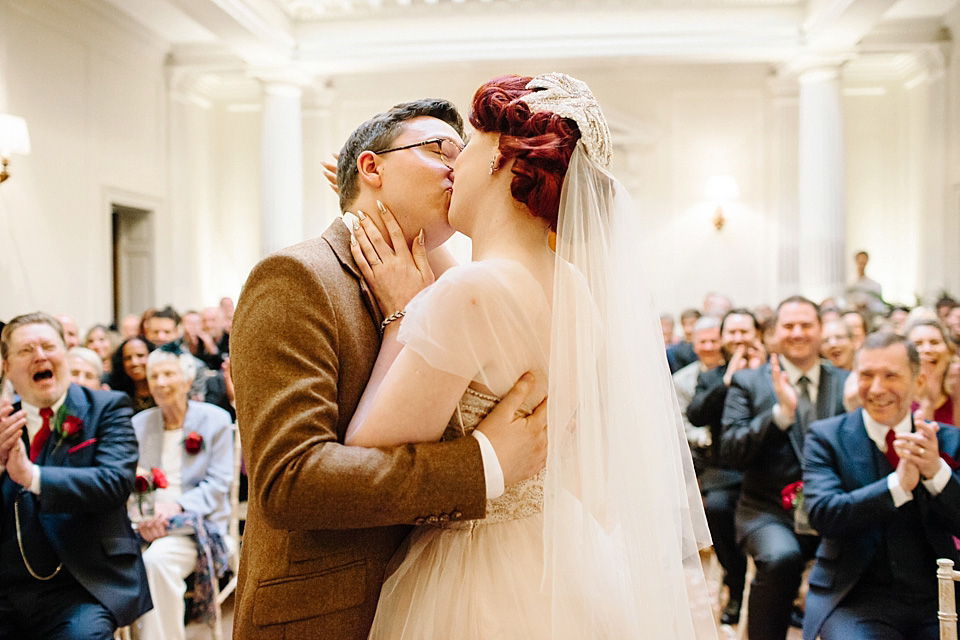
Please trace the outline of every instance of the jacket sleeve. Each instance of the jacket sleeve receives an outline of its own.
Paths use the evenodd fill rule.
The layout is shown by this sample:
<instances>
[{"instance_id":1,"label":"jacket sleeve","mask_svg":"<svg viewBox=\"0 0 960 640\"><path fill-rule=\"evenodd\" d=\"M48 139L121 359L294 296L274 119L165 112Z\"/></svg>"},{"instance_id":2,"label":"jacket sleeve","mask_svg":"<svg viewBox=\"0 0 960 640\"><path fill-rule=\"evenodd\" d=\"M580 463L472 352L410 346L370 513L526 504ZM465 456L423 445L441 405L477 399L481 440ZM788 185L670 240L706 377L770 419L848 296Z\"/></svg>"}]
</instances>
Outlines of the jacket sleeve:
<instances>
[{"instance_id":1,"label":"jacket sleeve","mask_svg":"<svg viewBox=\"0 0 960 640\"><path fill-rule=\"evenodd\" d=\"M840 461L836 450L825 433L836 421L827 421L813 425L807 436L804 447L803 480L804 502L808 509L811 526L825 537L843 537L882 523L895 514L897 510L887 485L886 476L868 485L849 491L844 490L839 470Z\"/></svg>"},{"instance_id":2,"label":"jacket sleeve","mask_svg":"<svg viewBox=\"0 0 960 640\"><path fill-rule=\"evenodd\" d=\"M949 523L953 531L960 535L960 469L954 470L944 489L936 496L932 497L929 502L931 507L931 511L946 519ZM957 444L958 440L956 436L958 429L951 425L941 424L938 436L940 450L952 455L955 460L960 456L960 448Z\"/></svg>"},{"instance_id":3,"label":"jacket sleeve","mask_svg":"<svg viewBox=\"0 0 960 640\"><path fill-rule=\"evenodd\" d=\"M721 437L720 457L723 463L736 470L745 470L751 466L770 430L779 428L774 424L772 407L754 414L754 400L753 395L762 369L737 372L733 377L725 399L722 420L723 431Z\"/></svg>"},{"instance_id":4,"label":"jacket sleeve","mask_svg":"<svg viewBox=\"0 0 960 640\"><path fill-rule=\"evenodd\" d=\"M687 417L692 425L699 426L705 426L720 423L728 388L723 383L723 375L717 376L715 370L699 375L694 395L687 408Z\"/></svg>"},{"instance_id":5,"label":"jacket sleeve","mask_svg":"<svg viewBox=\"0 0 960 640\"><path fill-rule=\"evenodd\" d=\"M128 398L120 394L110 394L110 399L99 416L96 432L96 452L91 466L77 467L43 465L41 475L40 507L45 512L76 513L106 511L123 506L132 489L139 455L137 440L131 423L132 409Z\"/></svg>"},{"instance_id":6,"label":"jacket sleeve","mask_svg":"<svg viewBox=\"0 0 960 640\"><path fill-rule=\"evenodd\" d=\"M222 411L222 420L218 421L216 415L208 415L204 417L207 427L202 430L207 434L204 444L209 450L210 462L204 477L197 486L184 492L176 502L186 511L192 511L206 517L223 505L228 496L233 481L234 463L233 433L228 413Z\"/></svg>"},{"instance_id":7,"label":"jacket sleeve","mask_svg":"<svg viewBox=\"0 0 960 640\"><path fill-rule=\"evenodd\" d=\"M339 325L338 306L315 272L316 268L293 256L279 254L266 259L252 271L241 296L231 337L231 358L238 405L237 414L251 490L250 499L272 528L295 530L346 529L409 523L426 514L460 512L463 519L483 517L485 510L485 486L479 445L474 438L463 438L447 443L432 443L384 448L347 447L338 441L338 378L341 368L338 358Z\"/></svg>"}]
</instances>

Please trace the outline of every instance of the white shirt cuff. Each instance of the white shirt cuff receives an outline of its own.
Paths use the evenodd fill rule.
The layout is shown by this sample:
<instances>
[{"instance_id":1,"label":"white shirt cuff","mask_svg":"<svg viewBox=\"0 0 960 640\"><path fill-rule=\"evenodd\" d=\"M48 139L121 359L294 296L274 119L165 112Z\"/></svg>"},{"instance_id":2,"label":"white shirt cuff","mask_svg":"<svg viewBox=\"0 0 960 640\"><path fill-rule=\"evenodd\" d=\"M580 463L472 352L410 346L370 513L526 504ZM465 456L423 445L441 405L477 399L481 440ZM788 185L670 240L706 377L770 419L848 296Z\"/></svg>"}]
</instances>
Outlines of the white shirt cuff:
<instances>
[{"instance_id":1,"label":"white shirt cuff","mask_svg":"<svg viewBox=\"0 0 960 640\"><path fill-rule=\"evenodd\" d=\"M782 411L781 407L778 402L773 408L773 421L780 430L785 431L790 428L793 422L786 419Z\"/></svg>"},{"instance_id":2,"label":"white shirt cuff","mask_svg":"<svg viewBox=\"0 0 960 640\"><path fill-rule=\"evenodd\" d=\"M479 443L484 471L486 488L486 496L489 501L499 497L503 494L505 489L503 472L496 453L488 438L482 433L475 430L471 434Z\"/></svg>"},{"instance_id":3,"label":"white shirt cuff","mask_svg":"<svg viewBox=\"0 0 960 640\"><path fill-rule=\"evenodd\" d=\"M41 469L39 465L33 464L33 478L30 485L28 489L32 493L36 495L40 495L41 485Z\"/></svg>"},{"instance_id":4,"label":"white shirt cuff","mask_svg":"<svg viewBox=\"0 0 960 640\"><path fill-rule=\"evenodd\" d=\"M887 481L888 489L892 497L895 507L899 508L899 507L913 499L912 492L908 492L900 485L899 478L896 472L892 472L887 477Z\"/></svg>"},{"instance_id":5,"label":"white shirt cuff","mask_svg":"<svg viewBox=\"0 0 960 640\"><path fill-rule=\"evenodd\" d=\"M947 463L941 457L940 462L940 468L933 478L929 479L922 479L922 482L931 496L935 496L942 492L952 475L952 471Z\"/></svg>"}]
</instances>

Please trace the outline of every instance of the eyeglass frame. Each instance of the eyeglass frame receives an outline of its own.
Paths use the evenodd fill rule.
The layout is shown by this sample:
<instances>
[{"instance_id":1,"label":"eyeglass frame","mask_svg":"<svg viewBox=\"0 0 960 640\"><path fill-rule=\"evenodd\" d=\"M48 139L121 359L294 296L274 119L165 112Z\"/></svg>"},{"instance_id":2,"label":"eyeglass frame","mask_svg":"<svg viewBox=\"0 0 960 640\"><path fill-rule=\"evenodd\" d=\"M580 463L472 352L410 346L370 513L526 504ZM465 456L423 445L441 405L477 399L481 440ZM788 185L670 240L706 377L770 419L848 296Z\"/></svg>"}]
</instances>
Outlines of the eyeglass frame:
<instances>
[{"instance_id":1,"label":"eyeglass frame","mask_svg":"<svg viewBox=\"0 0 960 640\"><path fill-rule=\"evenodd\" d=\"M410 149L436 143L439 147L439 153L441 160L447 168L453 168L447 163L448 158L443 152L443 143L447 142L454 145L458 150L457 156L464 150L465 146L460 145L452 139L439 137L435 137L419 142L392 148L380 151L369 150L374 154L381 155L395 151ZM454 162L457 158L453 158L450 162Z\"/></svg>"}]
</instances>

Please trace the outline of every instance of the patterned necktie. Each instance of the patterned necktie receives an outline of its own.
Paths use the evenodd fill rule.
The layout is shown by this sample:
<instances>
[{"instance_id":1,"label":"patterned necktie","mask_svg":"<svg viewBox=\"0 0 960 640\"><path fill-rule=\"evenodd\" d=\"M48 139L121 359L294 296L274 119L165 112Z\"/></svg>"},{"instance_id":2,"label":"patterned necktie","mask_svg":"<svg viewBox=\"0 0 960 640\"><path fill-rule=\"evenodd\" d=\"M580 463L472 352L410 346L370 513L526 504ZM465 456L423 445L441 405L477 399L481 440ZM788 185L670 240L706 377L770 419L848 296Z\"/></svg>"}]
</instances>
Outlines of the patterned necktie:
<instances>
[{"instance_id":1,"label":"patterned necktie","mask_svg":"<svg viewBox=\"0 0 960 640\"><path fill-rule=\"evenodd\" d=\"M46 407L40 409L39 414L43 421L40 429L36 434L30 447L30 458L31 462L35 462L50 436L50 419L53 414L52 408Z\"/></svg>"},{"instance_id":2,"label":"patterned necktie","mask_svg":"<svg viewBox=\"0 0 960 640\"><path fill-rule=\"evenodd\" d=\"M887 433L885 439L887 448L885 454L886 457L891 466L895 469L898 467L899 457L894 448L893 443L896 438L896 434L893 428L890 428Z\"/></svg>"},{"instance_id":3,"label":"patterned necktie","mask_svg":"<svg viewBox=\"0 0 960 640\"><path fill-rule=\"evenodd\" d=\"M797 412L797 418L800 423L803 430L805 432L810 423L815 420L815 412L810 394L810 379L804 375L799 378L797 386L799 391L798 395Z\"/></svg>"}]
</instances>

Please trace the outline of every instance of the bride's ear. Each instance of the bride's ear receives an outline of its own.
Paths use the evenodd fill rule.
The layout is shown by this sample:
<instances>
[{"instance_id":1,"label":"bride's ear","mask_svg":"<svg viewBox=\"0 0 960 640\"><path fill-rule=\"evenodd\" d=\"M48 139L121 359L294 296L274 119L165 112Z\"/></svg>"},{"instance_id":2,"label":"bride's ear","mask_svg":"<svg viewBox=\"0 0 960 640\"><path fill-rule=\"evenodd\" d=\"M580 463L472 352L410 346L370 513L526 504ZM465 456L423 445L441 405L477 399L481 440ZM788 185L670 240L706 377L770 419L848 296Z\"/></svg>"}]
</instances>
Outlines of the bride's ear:
<instances>
[{"instance_id":1,"label":"bride's ear","mask_svg":"<svg viewBox=\"0 0 960 640\"><path fill-rule=\"evenodd\" d=\"M364 183L373 188L379 188L382 184L382 168L379 157L371 151L364 151L357 157L358 178Z\"/></svg>"}]
</instances>

